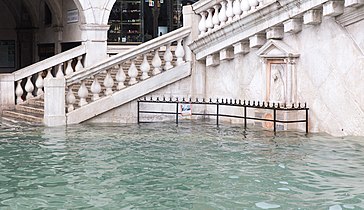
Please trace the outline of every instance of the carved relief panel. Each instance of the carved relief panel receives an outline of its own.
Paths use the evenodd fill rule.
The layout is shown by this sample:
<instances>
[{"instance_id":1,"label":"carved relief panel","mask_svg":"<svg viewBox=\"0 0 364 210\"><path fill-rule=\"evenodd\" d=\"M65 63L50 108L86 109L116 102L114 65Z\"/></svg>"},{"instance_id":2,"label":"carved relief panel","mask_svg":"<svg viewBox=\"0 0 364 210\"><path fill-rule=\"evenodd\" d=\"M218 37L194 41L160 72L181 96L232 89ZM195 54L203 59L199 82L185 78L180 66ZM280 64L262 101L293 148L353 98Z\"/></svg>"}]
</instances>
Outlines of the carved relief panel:
<instances>
[{"instance_id":1,"label":"carved relief panel","mask_svg":"<svg viewBox=\"0 0 364 210\"><path fill-rule=\"evenodd\" d=\"M282 41L276 40L270 40L258 50L257 53L261 58L263 62L262 66L263 88L264 92L263 98L267 101L277 103L281 103L289 104L293 102L296 94L294 90L295 90L295 60L300 55Z\"/></svg>"}]
</instances>

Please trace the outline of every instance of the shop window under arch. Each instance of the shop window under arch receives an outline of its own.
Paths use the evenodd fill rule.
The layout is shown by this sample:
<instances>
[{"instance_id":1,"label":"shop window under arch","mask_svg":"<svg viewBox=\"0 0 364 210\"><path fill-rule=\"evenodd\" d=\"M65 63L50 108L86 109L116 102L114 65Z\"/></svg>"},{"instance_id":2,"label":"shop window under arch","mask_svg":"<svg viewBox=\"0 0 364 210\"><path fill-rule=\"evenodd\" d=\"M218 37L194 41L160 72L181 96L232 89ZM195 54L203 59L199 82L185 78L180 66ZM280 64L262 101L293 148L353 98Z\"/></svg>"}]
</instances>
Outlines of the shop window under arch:
<instances>
[{"instance_id":1,"label":"shop window under arch","mask_svg":"<svg viewBox=\"0 0 364 210\"><path fill-rule=\"evenodd\" d=\"M110 13L108 24L111 26L108 32L108 43L125 44L136 44L147 41L161 35L178 28L182 26L182 0L174 0L170 1L162 0L117 0L114 5Z\"/></svg>"}]
</instances>

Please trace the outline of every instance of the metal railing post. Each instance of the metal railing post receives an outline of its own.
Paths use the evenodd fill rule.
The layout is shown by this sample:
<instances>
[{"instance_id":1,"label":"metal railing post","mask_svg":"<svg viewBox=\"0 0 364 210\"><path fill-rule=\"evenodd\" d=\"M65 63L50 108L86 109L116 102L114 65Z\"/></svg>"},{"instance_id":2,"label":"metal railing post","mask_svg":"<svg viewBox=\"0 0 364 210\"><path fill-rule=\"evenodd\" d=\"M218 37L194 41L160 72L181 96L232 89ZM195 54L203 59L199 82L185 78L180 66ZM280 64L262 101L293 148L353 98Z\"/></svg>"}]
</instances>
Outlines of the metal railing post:
<instances>
[{"instance_id":1,"label":"metal railing post","mask_svg":"<svg viewBox=\"0 0 364 210\"><path fill-rule=\"evenodd\" d=\"M140 121L140 106L139 108L140 104L140 102L138 99L137 104L137 122L139 125Z\"/></svg>"},{"instance_id":2,"label":"metal railing post","mask_svg":"<svg viewBox=\"0 0 364 210\"><path fill-rule=\"evenodd\" d=\"M274 106L273 111L273 117L274 129L274 133L276 133L276 109Z\"/></svg>"},{"instance_id":3,"label":"metal railing post","mask_svg":"<svg viewBox=\"0 0 364 210\"><path fill-rule=\"evenodd\" d=\"M178 126L178 116L179 104L180 103L176 102L176 123Z\"/></svg>"},{"instance_id":4,"label":"metal railing post","mask_svg":"<svg viewBox=\"0 0 364 210\"><path fill-rule=\"evenodd\" d=\"M247 108L248 107L244 106L244 129L248 128L247 127Z\"/></svg>"},{"instance_id":5,"label":"metal railing post","mask_svg":"<svg viewBox=\"0 0 364 210\"><path fill-rule=\"evenodd\" d=\"M217 102L217 106L216 117L216 125L219 126L219 105Z\"/></svg>"},{"instance_id":6,"label":"metal railing post","mask_svg":"<svg viewBox=\"0 0 364 210\"><path fill-rule=\"evenodd\" d=\"M309 130L308 120L308 116L309 112L308 114L309 110L310 109L306 108L306 123L305 121L306 125L306 134L308 134Z\"/></svg>"}]
</instances>

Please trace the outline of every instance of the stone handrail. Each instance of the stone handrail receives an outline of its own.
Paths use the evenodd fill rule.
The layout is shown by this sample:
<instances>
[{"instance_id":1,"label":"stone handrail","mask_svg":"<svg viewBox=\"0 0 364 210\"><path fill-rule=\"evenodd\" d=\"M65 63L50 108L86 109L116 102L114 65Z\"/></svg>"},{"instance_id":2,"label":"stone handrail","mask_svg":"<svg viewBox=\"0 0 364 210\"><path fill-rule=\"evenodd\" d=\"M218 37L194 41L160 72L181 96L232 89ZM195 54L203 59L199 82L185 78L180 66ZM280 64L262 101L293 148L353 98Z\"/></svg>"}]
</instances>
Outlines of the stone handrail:
<instances>
[{"instance_id":1,"label":"stone handrail","mask_svg":"<svg viewBox=\"0 0 364 210\"><path fill-rule=\"evenodd\" d=\"M81 45L74 48L51 57L21 69L12 73L14 77L14 81L16 82L16 91L15 89L16 100L17 104L22 103L27 99L43 95L44 81L45 71L47 71L46 78L53 77L52 72L57 71L55 77L61 77L65 74L75 71L80 71L83 67L82 61L86 52L86 45ZM64 69L63 67L66 62L66 68ZM25 99L22 97L26 93ZM76 64L72 65L73 61Z\"/></svg>"},{"instance_id":2,"label":"stone handrail","mask_svg":"<svg viewBox=\"0 0 364 210\"><path fill-rule=\"evenodd\" d=\"M51 57L21 69L14 72L14 77L16 81L27 77L35 74L41 71L46 70L53 67L77 57L82 55L86 53L86 47L85 45L81 45L77 47L76 47L64 52L55 55Z\"/></svg>"},{"instance_id":3,"label":"stone handrail","mask_svg":"<svg viewBox=\"0 0 364 210\"><path fill-rule=\"evenodd\" d=\"M162 72L167 71L175 67L182 66L186 61L190 61L190 51L186 44L186 40L189 36L191 32L191 27L183 27L142 44L134 48L108 58L104 61L79 71L73 72L65 76L66 82L66 105L68 114L77 108L73 105L78 101L78 108L80 108L103 97L111 96L114 92L124 89L127 86L131 86L136 84L140 81L145 80ZM171 43L177 43L173 56L171 48ZM159 50L165 47L165 51L161 57ZM153 58L150 66L148 56ZM123 68L129 68L126 75ZM98 80L104 80L99 83ZM148 71L152 69L151 73ZM92 96L90 100L89 96Z\"/></svg>"},{"instance_id":4,"label":"stone handrail","mask_svg":"<svg viewBox=\"0 0 364 210\"><path fill-rule=\"evenodd\" d=\"M70 75L66 75L66 80L67 86L71 85L75 83L79 82L84 79L99 73L100 72L114 67L128 60L130 60L143 55L152 51L158 50L161 47L169 45L173 42L181 41L189 35L191 31L190 27L183 27L181 28L147 42L140 45L124 52L111 57L104 61L84 69L83 71L75 72Z\"/></svg>"}]
</instances>

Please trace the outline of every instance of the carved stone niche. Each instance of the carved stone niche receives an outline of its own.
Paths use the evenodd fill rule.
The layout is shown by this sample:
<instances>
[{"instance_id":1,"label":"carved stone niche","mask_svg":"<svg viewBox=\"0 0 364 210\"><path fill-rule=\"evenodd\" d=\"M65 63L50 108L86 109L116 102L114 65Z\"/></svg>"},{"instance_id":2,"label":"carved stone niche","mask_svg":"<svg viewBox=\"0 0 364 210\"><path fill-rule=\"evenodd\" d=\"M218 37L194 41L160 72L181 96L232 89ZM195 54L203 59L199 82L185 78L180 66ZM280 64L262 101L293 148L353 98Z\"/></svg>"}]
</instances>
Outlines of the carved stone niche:
<instances>
[{"instance_id":1,"label":"carved stone niche","mask_svg":"<svg viewBox=\"0 0 364 210\"><path fill-rule=\"evenodd\" d=\"M295 102L296 96L296 71L295 73L296 65L296 60L299 56L299 54L284 42L279 40L269 40L257 51L257 55L261 58L262 64L262 76L263 80L262 84L263 96L264 100L272 103L276 103L285 104L289 105Z\"/></svg>"}]
</instances>

